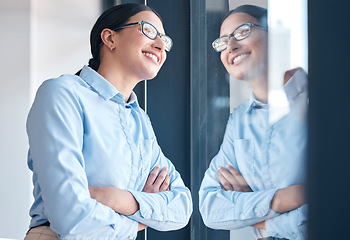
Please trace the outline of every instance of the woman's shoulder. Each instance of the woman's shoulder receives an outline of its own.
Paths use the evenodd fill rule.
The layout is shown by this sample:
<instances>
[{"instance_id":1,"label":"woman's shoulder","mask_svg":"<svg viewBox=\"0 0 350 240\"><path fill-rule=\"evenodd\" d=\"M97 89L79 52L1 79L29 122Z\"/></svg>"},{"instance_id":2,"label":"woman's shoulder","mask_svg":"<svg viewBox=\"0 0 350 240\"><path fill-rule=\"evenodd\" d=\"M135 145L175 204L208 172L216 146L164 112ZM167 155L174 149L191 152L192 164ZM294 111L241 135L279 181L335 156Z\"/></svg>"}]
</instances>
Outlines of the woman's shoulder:
<instances>
[{"instance_id":1,"label":"woman's shoulder","mask_svg":"<svg viewBox=\"0 0 350 240\"><path fill-rule=\"evenodd\" d=\"M62 92L72 92L77 93L83 88L87 88L89 87L85 81L80 77L76 75L70 74L64 74L56 78L47 79L39 86L38 91L39 92L41 91L50 92L55 95L56 95Z\"/></svg>"},{"instance_id":2,"label":"woman's shoulder","mask_svg":"<svg viewBox=\"0 0 350 240\"><path fill-rule=\"evenodd\" d=\"M79 76L70 74L64 74L56 78L51 78L46 80L42 83L40 87L51 88L56 88L54 89L61 88L70 88L75 87L78 85L83 85L84 83L84 81Z\"/></svg>"},{"instance_id":3,"label":"woman's shoulder","mask_svg":"<svg viewBox=\"0 0 350 240\"><path fill-rule=\"evenodd\" d=\"M53 78L45 80L39 87L36 94L36 98L46 99L47 100L51 99L70 98L80 98L76 96L78 96L80 91L82 87L87 87L86 84L79 76L70 74L65 74L55 78Z\"/></svg>"}]
</instances>

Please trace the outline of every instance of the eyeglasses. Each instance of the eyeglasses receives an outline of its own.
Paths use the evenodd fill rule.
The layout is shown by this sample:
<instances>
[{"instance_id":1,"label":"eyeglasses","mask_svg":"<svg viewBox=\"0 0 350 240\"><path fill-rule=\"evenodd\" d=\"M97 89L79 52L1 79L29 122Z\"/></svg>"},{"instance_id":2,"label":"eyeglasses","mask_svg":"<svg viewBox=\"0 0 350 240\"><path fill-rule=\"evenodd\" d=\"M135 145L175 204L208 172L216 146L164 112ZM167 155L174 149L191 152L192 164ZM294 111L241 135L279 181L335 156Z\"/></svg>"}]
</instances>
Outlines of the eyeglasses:
<instances>
[{"instance_id":1,"label":"eyeglasses","mask_svg":"<svg viewBox=\"0 0 350 240\"><path fill-rule=\"evenodd\" d=\"M152 24L145 21L138 21L140 22L135 22L126 24L117 28L113 29L114 31L117 30L132 26L141 24L141 32L147 37L153 40L155 40L158 35L165 45L165 50L169 52L171 49L173 45L173 43L172 39L168 36L160 33Z\"/></svg>"},{"instance_id":2,"label":"eyeglasses","mask_svg":"<svg viewBox=\"0 0 350 240\"><path fill-rule=\"evenodd\" d=\"M232 36L235 40L239 41L242 40L246 38L251 34L252 30L252 26L253 26L265 29L263 26L248 22L248 23L243 24L236 28L232 33L228 35L222 36L213 41L212 46L215 50L215 51L220 52L226 49L230 39Z\"/></svg>"}]
</instances>

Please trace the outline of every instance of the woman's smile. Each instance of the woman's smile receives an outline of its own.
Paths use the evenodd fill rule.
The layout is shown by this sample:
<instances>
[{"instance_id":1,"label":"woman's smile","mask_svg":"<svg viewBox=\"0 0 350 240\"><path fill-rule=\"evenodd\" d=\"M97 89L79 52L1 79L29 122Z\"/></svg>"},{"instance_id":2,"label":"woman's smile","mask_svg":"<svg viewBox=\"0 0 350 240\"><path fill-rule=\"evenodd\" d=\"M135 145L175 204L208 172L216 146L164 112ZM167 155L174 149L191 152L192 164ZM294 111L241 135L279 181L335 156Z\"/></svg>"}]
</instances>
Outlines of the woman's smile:
<instances>
[{"instance_id":1,"label":"woman's smile","mask_svg":"<svg viewBox=\"0 0 350 240\"><path fill-rule=\"evenodd\" d=\"M144 56L145 56L153 61L154 63L159 64L160 60L160 57L159 56L155 54L150 52L144 52L146 51L142 52Z\"/></svg>"},{"instance_id":2,"label":"woman's smile","mask_svg":"<svg viewBox=\"0 0 350 240\"><path fill-rule=\"evenodd\" d=\"M242 54L241 54L234 56L230 62L232 65L236 65L239 64L251 54L249 53L244 53Z\"/></svg>"}]
</instances>

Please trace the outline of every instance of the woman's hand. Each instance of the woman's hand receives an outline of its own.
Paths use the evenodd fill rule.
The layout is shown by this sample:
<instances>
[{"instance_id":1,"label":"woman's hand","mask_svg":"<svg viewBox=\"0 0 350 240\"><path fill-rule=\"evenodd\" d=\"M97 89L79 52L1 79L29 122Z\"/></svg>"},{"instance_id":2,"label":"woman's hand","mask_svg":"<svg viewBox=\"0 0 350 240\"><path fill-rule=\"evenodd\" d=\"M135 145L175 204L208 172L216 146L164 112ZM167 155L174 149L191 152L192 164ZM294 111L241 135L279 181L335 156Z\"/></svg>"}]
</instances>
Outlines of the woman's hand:
<instances>
[{"instance_id":1,"label":"woman's hand","mask_svg":"<svg viewBox=\"0 0 350 240\"><path fill-rule=\"evenodd\" d=\"M138 231L141 231L148 227L148 226L145 225L141 223L138 223Z\"/></svg>"},{"instance_id":2,"label":"woman's hand","mask_svg":"<svg viewBox=\"0 0 350 240\"><path fill-rule=\"evenodd\" d=\"M220 167L218 168L219 174L218 176L223 189L227 191L248 192L252 192L251 188L249 186L245 180L240 173L231 166L227 165L226 168Z\"/></svg>"},{"instance_id":3,"label":"woman's hand","mask_svg":"<svg viewBox=\"0 0 350 240\"><path fill-rule=\"evenodd\" d=\"M251 226L259 229L267 230L266 229L265 221L261 221L263 222L260 222L256 224L255 224Z\"/></svg>"},{"instance_id":4,"label":"woman's hand","mask_svg":"<svg viewBox=\"0 0 350 240\"><path fill-rule=\"evenodd\" d=\"M151 173L148 178L142 191L144 192L151 193L155 193L159 192L168 191L170 190L169 185L170 181L170 177L168 174L168 168L166 167L163 168L160 173L159 174L160 169L160 167L158 166L156 166Z\"/></svg>"}]
</instances>

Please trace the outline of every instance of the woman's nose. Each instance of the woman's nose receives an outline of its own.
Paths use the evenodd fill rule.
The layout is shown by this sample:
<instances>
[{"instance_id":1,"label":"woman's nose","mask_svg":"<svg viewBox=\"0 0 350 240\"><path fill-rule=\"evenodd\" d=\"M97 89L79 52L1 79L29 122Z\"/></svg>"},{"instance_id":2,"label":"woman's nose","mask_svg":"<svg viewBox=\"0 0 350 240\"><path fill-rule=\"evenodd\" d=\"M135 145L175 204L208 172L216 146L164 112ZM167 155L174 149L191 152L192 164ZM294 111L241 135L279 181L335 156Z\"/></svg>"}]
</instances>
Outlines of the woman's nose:
<instances>
[{"instance_id":1,"label":"woman's nose","mask_svg":"<svg viewBox=\"0 0 350 240\"><path fill-rule=\"evenodd\" d=\"M227 50L231 52L239 48L239 43L234 37L230 37L227 44Z\"/></svg>"},{"instance_id":2,"label":"woman's nose","mask_svg":"<svg viewBox=\"0 0 350 240\"><path fill-rule=\"evenodd\" d=\"M160 35L159 37L158 35L156 39L154 39L154 43L152 45L153 47L158 49L162 51L166 50L165 49L165 44L161 38L160 39Z\"/></svg>"}]
</instances>

